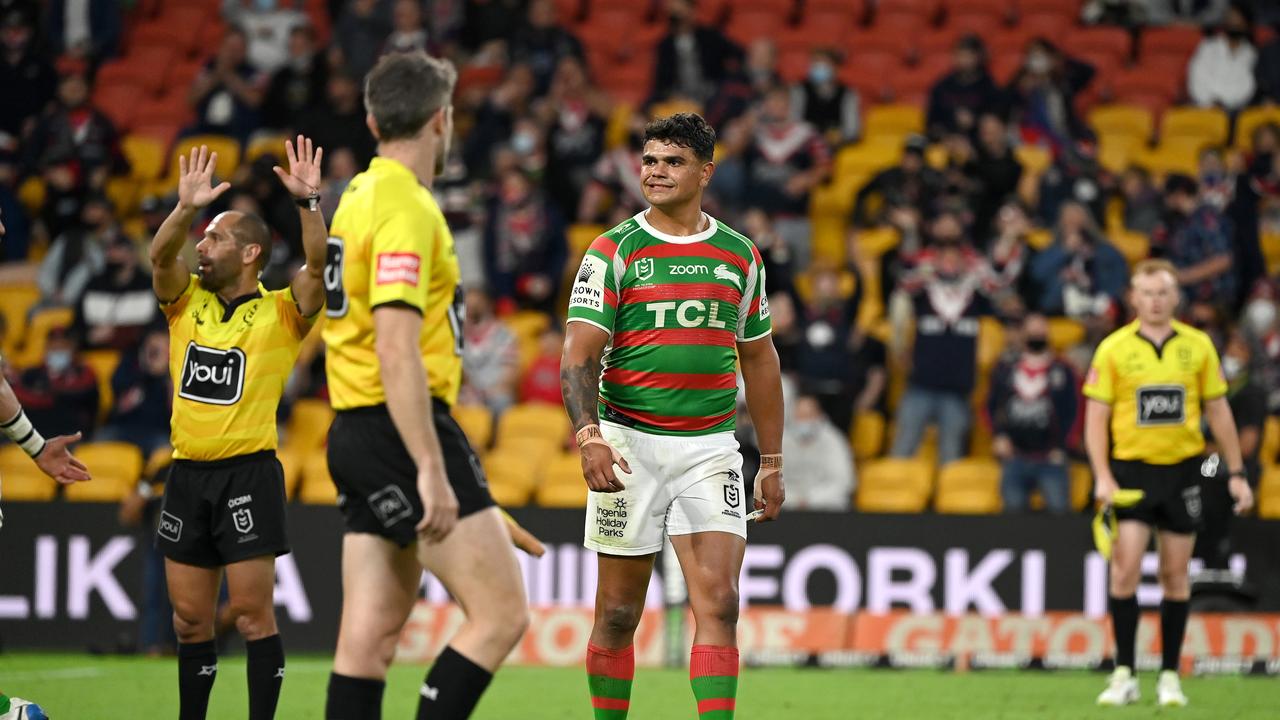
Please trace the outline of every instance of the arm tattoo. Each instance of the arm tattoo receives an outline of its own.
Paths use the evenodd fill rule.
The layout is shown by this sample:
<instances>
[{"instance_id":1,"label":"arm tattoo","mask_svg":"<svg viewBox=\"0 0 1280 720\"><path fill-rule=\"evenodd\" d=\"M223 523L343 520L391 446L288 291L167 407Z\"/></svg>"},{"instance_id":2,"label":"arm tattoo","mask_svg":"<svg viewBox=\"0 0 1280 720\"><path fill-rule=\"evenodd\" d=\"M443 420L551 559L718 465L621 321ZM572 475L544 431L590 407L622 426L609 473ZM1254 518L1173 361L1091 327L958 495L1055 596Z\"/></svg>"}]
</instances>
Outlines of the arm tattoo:
<instances>
[{"instance_id":1,"label":"arm tattoo","mask_svg":"<svg viewBox=\"0 0 1280 720\"><path fill-rule=\"evenodd\" d=\"M563 401L575 431L598 422L598 408L600 365L600 359L597 357L588 359L577 365L561 367L561 382Z\"/></svg>"}]
</instances>

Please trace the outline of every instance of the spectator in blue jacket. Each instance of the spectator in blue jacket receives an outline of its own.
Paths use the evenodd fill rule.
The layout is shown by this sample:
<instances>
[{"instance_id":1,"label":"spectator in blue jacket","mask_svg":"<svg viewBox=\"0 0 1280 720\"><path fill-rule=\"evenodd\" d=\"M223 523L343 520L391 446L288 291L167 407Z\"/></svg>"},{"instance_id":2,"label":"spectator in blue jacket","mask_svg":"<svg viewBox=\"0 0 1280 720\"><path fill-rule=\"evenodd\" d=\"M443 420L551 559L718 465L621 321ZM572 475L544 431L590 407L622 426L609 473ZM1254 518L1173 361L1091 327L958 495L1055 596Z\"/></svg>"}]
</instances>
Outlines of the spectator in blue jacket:
<instances>
[{"instance_id":1,"label":"spectator in blue jacket","mask_svg":"<svg viewBox=\"0 0 1280 720\"><path fill-rule=\"evenodd\" d=\"M1039 288L1038 310L1047 315L1063 315L1083 320L1107 314L1119 301L1126 288L1128 269L1124 257L1098 232L1086 207L1078 202L1068 200L1061 208L1053 244L1035 256L1030 267L1032 277Z\"/></svg>"}]
</instances>

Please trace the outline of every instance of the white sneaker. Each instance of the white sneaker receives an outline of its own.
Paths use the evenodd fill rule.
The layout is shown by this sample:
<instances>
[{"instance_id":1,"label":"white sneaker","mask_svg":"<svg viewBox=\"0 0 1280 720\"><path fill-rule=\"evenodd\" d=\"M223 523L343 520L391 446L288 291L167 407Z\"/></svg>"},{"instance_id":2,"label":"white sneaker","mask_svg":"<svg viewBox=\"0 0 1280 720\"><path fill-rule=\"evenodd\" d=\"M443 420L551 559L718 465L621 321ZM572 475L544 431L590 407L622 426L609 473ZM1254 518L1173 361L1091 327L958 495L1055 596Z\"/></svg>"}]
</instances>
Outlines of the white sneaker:
<instances>
[{"instance_id":1,"label":"white sneaker","mask_svg":"<svg viewBox=\"0 0 1280 720\"><path fill-rule=\"evenodd\" d=\"M1176 671L1164 670L1160 674L1157 687L1157 702L1160 707L1184 707L1188 705L1188 700L1181 690L1179 677Z\"/></svg>"},{"instance_id":2,"label":"white sneaker","mask_svg":"<svg viewBox=\"0 0 1280 720\"><path fill-rule=\"evenodd\" d=\"M1120 706L1135 703L1141 698L1137 679L1133 677L1131 670L1124 666L1115 668L1109 679L1107 688L1098 696L1096 703L1101 706Z\"/></svg>"}]
</instances>

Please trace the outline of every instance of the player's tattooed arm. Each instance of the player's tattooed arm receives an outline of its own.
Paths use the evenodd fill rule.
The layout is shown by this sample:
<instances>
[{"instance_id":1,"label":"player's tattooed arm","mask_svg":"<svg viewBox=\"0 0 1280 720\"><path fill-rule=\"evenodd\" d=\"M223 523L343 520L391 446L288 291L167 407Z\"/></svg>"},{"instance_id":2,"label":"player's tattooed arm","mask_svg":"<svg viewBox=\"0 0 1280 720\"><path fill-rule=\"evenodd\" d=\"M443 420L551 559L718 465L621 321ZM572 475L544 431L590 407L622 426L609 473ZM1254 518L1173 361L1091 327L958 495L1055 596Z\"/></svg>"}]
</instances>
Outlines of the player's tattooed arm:
<instances>
[{"instance_id":1,"label":"player's tattooed arm","mask_svg":"<svg viewBox=\"0 0 1280 720\"><path fill-rule=\"evenodd\" d=\"M586 323L572 322L568 324L561 365L561 382L563 402L575 431L598 422L598 406L601 360L608 335L598 328Z\"/></svg>"}]
</instances>

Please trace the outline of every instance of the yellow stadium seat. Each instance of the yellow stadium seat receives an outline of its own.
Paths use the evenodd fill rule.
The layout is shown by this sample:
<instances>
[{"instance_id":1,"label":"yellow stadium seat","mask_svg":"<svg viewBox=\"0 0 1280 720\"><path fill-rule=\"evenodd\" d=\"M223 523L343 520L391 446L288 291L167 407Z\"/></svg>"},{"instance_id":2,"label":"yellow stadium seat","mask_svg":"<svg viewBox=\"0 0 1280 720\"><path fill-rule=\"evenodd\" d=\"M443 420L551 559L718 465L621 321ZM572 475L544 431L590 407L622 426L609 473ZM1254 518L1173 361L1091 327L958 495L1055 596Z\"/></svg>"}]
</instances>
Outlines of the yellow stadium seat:
<instances>
[{"instance_id":1,"label":"yellow stadium seat","mask_svg":"<svg viewBox=\"0 0 1280 720\"><path fill-rule=\"evenodd\" d=\"M1144 233L1121 228L1108 232L1108 239L1124 257L1131 266L1149 256L1150 241Z\"/></svg>"},{"instance_id":2,"label":"yellow stadium seat","mask_svg":"<svg viewBox=\"0 0 1280 720\"><path fill-rule=\"evenodd\" d=\"M27 314L39 299L39 288L33 284L13 284L11 285L0 285L0 314L3 318L6 330L0 349L7 357L19 345L25 332Z\"/></svg>"},{"instance_id":3,"label":"yellow stadium seat","mask_svg":"<svg viewBox=\"0 0 1280 720\"><path fill-rule=\"evenodd\" d=\"M578 265L576 261L584 255L594 240L607 230L603 225L589 224L576 224L571 226L568 231L568 240L570 255L573 261L569 263L570 271L576 271Z\"/></svg>"},{"instance_id":4,"label":"yellow stadium seat","mask_svg":"<svg viewBox=\"0 0 1280 720\"><path fill-rule=\"evenodd\" d=\"M42 363L48 334L52 329L69 327L75 318L72 308L50 308L35 313L32 317L21 346L9 360L14 367L21 368L33 367Z\"/></svg>"},{"instance_id":5,"label":"yellow stadium seat","mask_svg":"<svg viewBox=\"0 0 1280 720\"><path fill-rule=\"evenodd\" d=\"M300 501L307 504L328 505L336 505L337 499L337 490L332 480L328 469L327 456L325 452L315 452L305 457L302 469L302 481L297 496Z\"/></svg>"},{"instance_id":6,"label":"yellow stadium seat","mask_svg":"<svg viewBox=\"0 0 1280 720\"><path fill-rule=\"evenodd\" d=\"M115 210L117 217L127 217L134 214L140 200L138 193L141 186L135 179L128 177L109 177L106 182L104 192Z\"/></svg>"},{"instance_id":7,"label":"yellow stadium seat","mask_svg":"<svg viewBox=\"0 0 1280 720\"><path fill-rule=\"evenodd\" d=\"M1257 496L1258 517L1273 520L1280 519L1280 467L1273 466L1264 471L1258 487Z\"/></svg>"},{"instance_id":8,"label":"yellow stadium seat","mask_svg":"<svg viewBox=\"0 0 1280 720\"><path fill-rule=\"evenodd\" d=\"M18 192L19 200L27 211L29 215L38 217L47 197L47 189L43 180L38 176L30 176L19 185Z\"/></svg>"},{"instance_id":9,"label":"yellow stadium seat","mask_svg":"<svg viewBox=\"0 0 1280 720\"><path fill-rule=\"evenodd\" d=\"M1022 167L1024 172L1039 176L1052 165L1052 154L1048 149L1035 145L1021 145L1015 149L1014 154L1018 162Z\"/></svg>"},{"instance_id":10,"label":"yellow stadium seat","mask_svg":"<svg viewBox=\"0 0 1280 720\"><path fill-rule=\"evenodd\" d=\"M276 452L277 458L281 465L283 477L285 494L287 498L292 498L297 494L303 473L305 459L309 456L302 451L281 446ZM324 450L313 450L314 454L324 454Z\"/></svg>"},{"instance_id":11,"label":"yellow stadium seat","mask_svg":"<svg viewBox=\"0 0 1280 720\"><path fill-rule=\"evenodd\" d=\"M153 192L164 194L174 191L177 187L179 167L179 157L185 156L189 158L192 149L204 145L208 147L210 152L218 155L215 173L215 180L229 180L238 168L240 163L240 145L234 138L218 135L196 135L179 140L171 156L168 174L153 186Z\"/></svg>"},{"instance_id":12,"label":"yellow stadium seat","mask_svg":"<svg viewBox=\"0 0 1280 720\"><path fill-rule=\"evenodd\" d=\"M1264 230L1260 236L1260 243L1265 265L1268 275L1274 275L1280 272L1280 232Z\"/></svg>"},{"instance_id":13,"label":"yellow stadium seat","mask_svg":"<svg viewBox=\"0 0 1280 720\"><path fill-rule=\"evenodd\" d=\"M986 374L987 370L993 366L1005 349L1004 328L997 319L989 317L982 317L979 322L979 329L977 363L980 374Z\"/></svg>"},{"instance_id":14,"label":"yellow stadium seat","mask_svg":"<svg viewBox=\"0 0 1280 720\"><path fill-rule=\"evenodd\" d=\"M1148 109L1137 106L1118 104L1097 106L1089 112L1087 122L1099 137L1121 134L1131 136L1144 143L1150 139L1154 124L1152 114Z\"/></svg>"},{"instance_id":15,"label":"yellow stadium seat","mask_svg":"<svg viewBox=\"0 0 1280 720\"><path fill-rule=\"evenodd\" d=\"M864 259L877 259L897 246L900 241L900 235L897 229L890 226L882 226L857 231L856 242L858 247L858 251Z\"/></svg>"},{"instance_id":16,"label":"yellow stadium seat","mask_svg":"<svg viewBox=\"0 0 1280 720\"><path fill-rule=\"evenodd\" d=\"M451 413L454 419L462 429L468 440L475 450L482 451L488 448L493 434L493 421L492 414L487 407L480 405L458 405L453 408Z\"/></svg>"},{"instance_id":17,"label":"yellow stadium seat","mask_svg":"<svg viewBox=\"0 0 1280 720\"><path fill-rule=\"evenodd\" d=\"M935 500L935 509L941 513L972 514L990 514L999 512L1001 508L1000 487L1000 465L995 459L979 458L966 458L951 462L941 468L938 475L937 494Z\"/></svg>"},{"instance_id":18,"label":"yellow stadium seat","mask_svg":"<svg viewBox=\"0 0 1280 720\"><path fill-rule=\"evenodd\" d=\"M568 418L562 408L554 405L540 404L522 404L509 409L498 419L496 441L499 449L519 440L535 440L558 449L567 442L571 429Z\"/></svg>"},{"instance_id":19,"label":"yellow stadium seat","mask_svg":"<svg viewBox=\"0 0 1280 720\"><path fill-rule=\"evenodd\" d=\"M901 138L894 136L867 137L857 144L845 147L837 153L835 161L835 174L837 178L859 176L868 176L898 164L902 158L903 146Z\"/></svg>"},{"instance_id":20,"label":"yellow stadium seat","mask_svg":"<svg viewBox=\"0 0 1280 720\"><path fill-rule=\"evenodd\" d=\"M1048 338L1050 345L1055 351L1062 352L1081 343L1085 340L1086 330L1083 324L1070 318L1061 317L1049 318L1048 325Z\"/></svg>"},{"instance_id":21,"label":"yellow stadium seat","mask_svg":"<svg viewBox=\"0 0 1280 720\"><path fill-rule=\"evenodd\" d=\"M87 482L79 482L66 486L65 497L68 501L91 502L117 502L133 491L141 477L144 459L140 450L134 445L121 442L91 442L76 446L72 451L87 467L93 479Z\"/></svg>"},{"instance_id":22,"label":"yellow stadium seat","mask_svg":"<svg viewBox=\"0 0 1280 720\"><path fill-rule=\"evenodd\" d=\"M19 446L11 444L0 447L0 501L47 501L54 499L58 487L57 483L42 472Z\"/></svg>"},{"instance_id":23,"label":"yellow stadium seat","mask_svg":"<svg viewBox=\"0 0 1280 720\"><path fill-rule=\"evenodd\" d=\"M541 506L550 507L581 508L586 506L588 489L582 474L580 458L577 453L564 453L555 457L546 467L544 475L535 492L535 503Z\"/></svg>"},{"instance_id":24,"label":"yellow stadium seat","mask_svg":"<svg viewBox=\"0 0 1280 720\"><path fill-rule=\"evenodd\" d=\"M496 450L485 456L483 464L488 483L496 502L504 507L521 506L527 504L534 490L538 485L545 462L531 462L529 456L519 451Z\"/></svg>"},{"instance_id":25,"label":"yellow stadium seat","mask_svg":"<svg viewBox=\"0 0 1280 720\"><path fill-rule=\"evenodd\" d=\"M858 510L869 512L919 513L924 510L928 502L932 484L932 467L928 462L917 459L884 458L867 462L859 467L856 497Z\"/></svg>"},{"instance_id":26,"label":"yellow stadium seat","mask_svg":"<svg viewBox=\"0 0 1280 720\"><path fill-rule=\"evenodd\" d=\"M1088 464L1083 462L1072 462L1069 469L1070 487L1070 493L1072 508L1077 511L1083 510L1091 501L1093 490L1093 479L1092 472Z\"/></svg>"},{"instance_id":27,"label":"yellow stadium seat","mask_svg":"<svg viewBox=\"0 0 1280 720\"><path fill-rule=\"evenodd\" d=\"M112 378L121 359L120 352L113 350L90 350L81 353L81 360L94 371L97 381L99 392L99 419L104 420L113 406L114 400L112 386Z\"/></svg>"},{"instance_id":28,"label":"yellow stadium seat","mask_svg":"<svg viewBox=\"0 0 1280 720\"><path fill-rule=\"evenodd\" d=\"M1054 239L1052 231L1044 228L1031 229L1027 234L1026 241L1028 245L1035 250L1042 250L1052 245Z\"/></svg>"},{"instance_id":29,"label":"yellow stadium seat","mask_svg":"<svg viewBox=\"0 0 1280 720\"><path fill-rule=\"evenodd\" d=\"M1272 106L1268 107L1254 107L1243 110L1237 118L1235 140L1235 146L1242 150L1247 151L1252 150L1253 134L1257 127L1269 123L1280 124L1280 107Z\"/></svg>"},{"instance_id":30,"label":"yellow stadium seat","mask_svg":"<svg viewBox=\"0 0 1280 720\"><path fill-rule=\"evenodd\" d=\"M1099 164L1105 169L1113 173L1121 173L1131 165L1136 155L1145 148L1145 142L1134 135L1120 134L1100 135L1097 154Z\"/></svg>"},{"instance_id":31,"label":"yellow stadium seat","mask_svg":"<svg viewBox=\"0 0 1280 720\"><path fill-rule=\"evenodd\" d=\"M147 459L144 464L142 476L145 478L153 478L164 471L172 462L172 447L166 446L155 449ZM159 480L163 483L163 477Z\"/></svg>"},{"instance_id":32,"label":"yellow stadium seat","mask_svg":"<svg viewBox=\"0 0 1280 720\"><path fill-rule=\"evenodd\" d=\"M924 128L924 118L923 111L914 105L896 104L874 105L864 114L863 137L885 137L900 138L913 133L922 133Z\"/></svg>"},{"instance_id":33,"label":"yellow stadium seat","mask_svg":"<svg viewBox=\"0 0 1280 720\"><path fill-rule=\"evenodd\" d=\"M852 426L850 439L855 459L860 461L877 457L881 454L884 445L886 429L886 420L880 413L872 411L858 412Z\"/></svg>"},{"instance_id":34,"label":"yellow stadium seat","mask_svg":"<svg viewBox=\"0 0 1280 720\"><path fill-rule=\"evenodd\" d=\"M131 134L125 137L122 142L122 151L130 164L130 174L133 179L143 181L157 180L164 168L164 156L165 148L163 144L155 138L144 135Z\"/></svg>"},{"instance_id":35,"label":"yellow stadium seat","mask_svg":"<svg viewBox=\"0 0 1280 720\"><path fill-rule=\"evenodd\" d=\"M1212 145L1221 145L1226 142L1229 131L1229 121L1225 112L1217 108L1177 107L1165 111L1161 118L1160 131L1162 142L1174 137L1189 137L1198 138Z\"/></svg>"},{"instance_id":36,"label":"yellow stadium seat","mask_svg":"<svg viewBox=\"0 0 1280 720\"><path fill-rule=\"evenodd\" d=\"M866 182L866 176L858 174L839 177L834 177L830 182L818 184L810 193L810 214L846 217L852 211L855 197L859 187Z\"/></svg>"},{"instance_id":37,"label":"yellow stadium seat","mask_svg":"<svg viewBox=\"0 0 1280 720\"><path fill-rule=\"evenodd\" d=\"M503 318L504 323L519 340L535 340L549 326L549 317L544 313L533 311L520 311Z\"/></svg>"},{"instance_id":38,"label":"yellow stadium seat","mask_svg":"<svg viewBox=\"0 0 1280 720\"><path fill-rule=\"evenodd\" d=\"M1161 176L1173 173L1179 173L1195 177L1198 173L1200 152L1211 144L1203 138L1184 136L1178 136L1162 140L1160 145L1154 148L1137 152L1132 161L1145 168L1154 175Z\"/></svg>"},{"instance_id":39,"label":"yellow stadium seat","mask_svg":"<svg viewBox=\"0 0 1280 720\"><path fill-rule=\"evenodd\" d=\"M803 301L808 302L812 296L813 272L806 272L797 275L794 279L796 293ZM853 273L845 270L839 270L839 293L842 298L848 298L852 296L856 288L856 278Z\"/></svg>"},{"instance_id":40,"label":"yellow stadium seat","mask_svg":"<svg viewBox=\"0 0 1280 720\"><path fill-rule=\"evenodd\" d=\"M976 420L972 425L970 433L970 456L976 458L990 458L994 457L992 446L993 440L990 425L984 420ZM984 413L986 394L985 389L980 397L975 391L974 402L974 415L980 415Z\"/></svg>"},{"instance_id":41,"label":"yellow stadium seat","mask_svg":"<svg viewBox=\"0 0 1280 720\"><path fill-rule=\"evenodd\" d=\"M259 158L265 155L273 155L279 159L281 167L287 168L285 141L295 139L283 134L270 134L268 135L258 135L251 139L244 153L244 159L245 163L251 164Z\"/></svg>"},{"instance_id":42,"label":"yellow stadium seat","mask_svg":"<svg viewBox=\"0 0 1280 720\"><path fill-rule=\"evenodd\" d=\"M296 401L293 406L286 427L284 442L288 447L300 450L305 455L324 446L328 431L335 414L327 401L313 398L304 398Z\"/></svg>"},{"instance_id":43,"label":"yellow stadium seat","mask_svg":"<svg viewBox=\"0 0 1280 720\"><path fill-rule=\"evenodd\" d=\"M1261 465L1265 468L1280 467L1280 417L1272 415L1265 422L1261 439L1259 445L1259 457Z\"/></svg>"}]
</instances>

